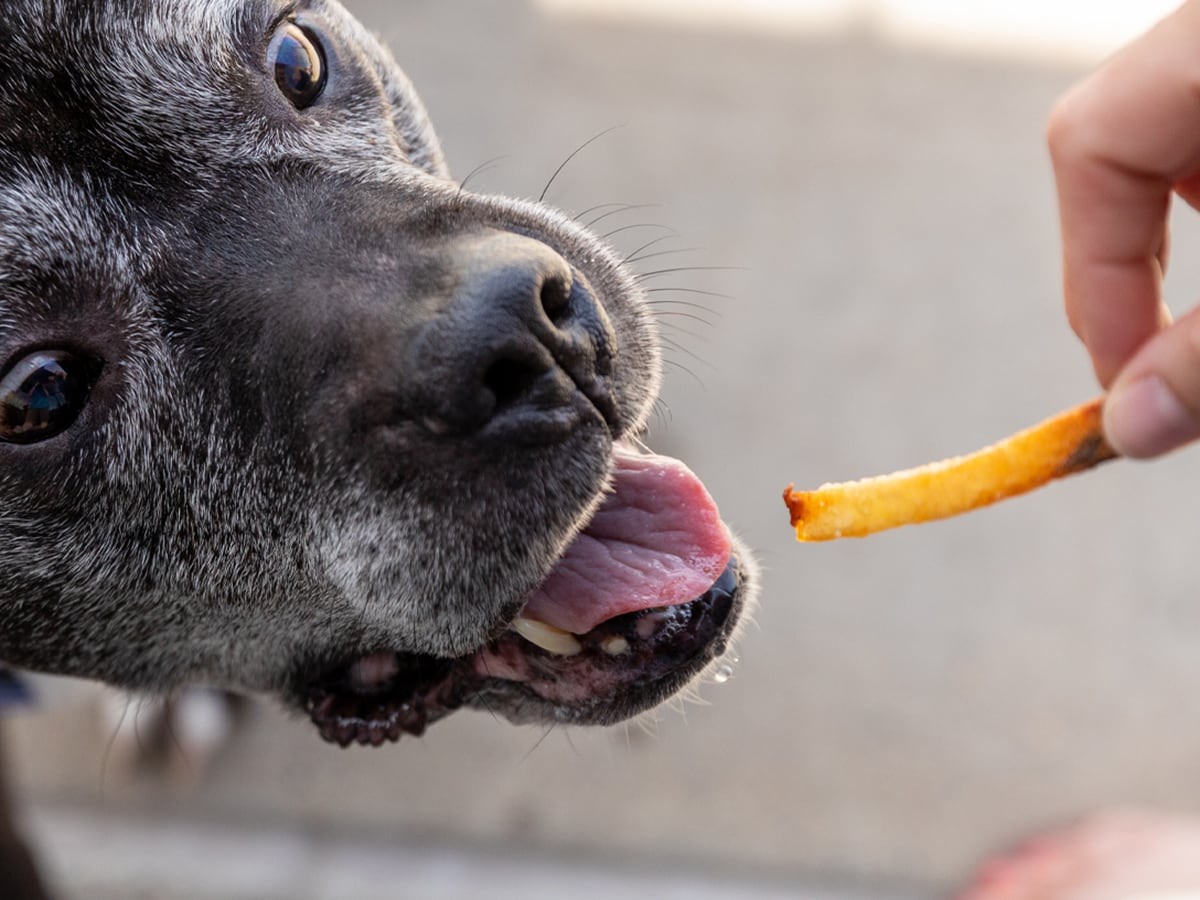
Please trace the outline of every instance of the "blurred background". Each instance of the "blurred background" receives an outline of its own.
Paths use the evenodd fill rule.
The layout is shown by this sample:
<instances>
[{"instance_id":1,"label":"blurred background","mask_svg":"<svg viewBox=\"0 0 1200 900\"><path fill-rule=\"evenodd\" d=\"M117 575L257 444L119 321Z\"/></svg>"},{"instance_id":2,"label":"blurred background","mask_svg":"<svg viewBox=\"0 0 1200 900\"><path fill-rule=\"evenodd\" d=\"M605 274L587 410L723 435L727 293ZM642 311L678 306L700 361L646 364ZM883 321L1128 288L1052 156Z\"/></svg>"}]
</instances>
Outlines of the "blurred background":
<instances>
[{"instance_id":1,"label":"blurred background","mask_svg":"<svg viewBox=\"0 0 1200 900\"><path fill-rule=\"evenodd\" d=\"M1055 201L1042 130L1054 99L1101 58L1175 5L1028 0L363 0L347 4L386 39L423 94L458 176L500 157L471 181L474 189L535 197L568 154L608 128L557 177L547 200L574 213L604 203L649 204L597 223L621 251L699 248L644 265L726 267L656 275L668 346L667 411L654 421L650 444L690 462L766 566L761 607L739 646L733 678L701 689L704 702L668 707L648 722L604 731L516 728L479 714L458 714L417 740L379 751L338 751L267 703L245 706L230 739L209 761L135 773L93 688L39 679L39 706L9 723L25 820L66 897L127 898L556 897L934 898L963 882L981 859L1035 830L1116 805L1200 812L1200 572L1192 507L1200 475L1200 452L1148 465L1122 463L963 519L834 545L796 545L780 497L783 488L879 473L974 449L1098 392L1061 311ZM1177 311L1191 305L1200 274L1200 232L1190 214L1179 214L1169 296ZM128 730L147 708L117 700Z\"/></svg>"}]
</instances>

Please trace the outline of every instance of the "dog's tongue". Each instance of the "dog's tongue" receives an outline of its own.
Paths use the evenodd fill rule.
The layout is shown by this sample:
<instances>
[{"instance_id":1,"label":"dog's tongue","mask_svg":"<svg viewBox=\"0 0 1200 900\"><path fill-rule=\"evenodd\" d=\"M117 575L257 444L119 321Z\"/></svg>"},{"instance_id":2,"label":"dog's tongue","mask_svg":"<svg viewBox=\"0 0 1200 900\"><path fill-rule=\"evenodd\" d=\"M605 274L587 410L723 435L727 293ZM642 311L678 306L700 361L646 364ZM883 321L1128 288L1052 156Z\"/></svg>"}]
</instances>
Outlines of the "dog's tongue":
<instances>
[{"instance_id":1,"label":"dog's tongue","mask_svg":"<svg viewBox=\"0 0 1200 900\"><path fill-rule=\"evenodd\" d=\"M615 616L652 607L677 605L694 601L712 587L727 566L732 551L730 536L722 523L716 505L698 478L677 459L639 454L617 444L611 492L591 522L572 543L543 584L531 594L523 615L569 632L583 634Z\"/></svg>"}]
</instances>

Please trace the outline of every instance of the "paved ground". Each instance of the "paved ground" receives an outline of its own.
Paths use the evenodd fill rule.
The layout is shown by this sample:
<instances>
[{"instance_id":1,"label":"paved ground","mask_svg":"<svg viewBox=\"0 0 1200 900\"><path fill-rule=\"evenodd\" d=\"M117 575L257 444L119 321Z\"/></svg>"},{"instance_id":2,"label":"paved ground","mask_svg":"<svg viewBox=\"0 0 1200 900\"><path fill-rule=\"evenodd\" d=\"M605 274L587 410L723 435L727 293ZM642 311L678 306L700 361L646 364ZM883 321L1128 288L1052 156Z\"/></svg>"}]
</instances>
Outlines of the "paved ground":
<instances>
[{"instance_id":1,"label":"paved ground","mask_svg":"<svg viewBox=\"0 0 1200 900\"><path fill-rule=\"evenodd\" d=\"M335 900L368 896L385 900L510 900L565 898L576 900L727 900L882 900L877 894L864 894L842 886L800 887L793 881L724 873L690 867L687 872L642 861L603 860L516 851L427 845L399 845L368 833L333 834L285 825L263 830L181 818L165 821L159 816L139 818L43 808L31 821L45 868L57 887L71 896L93 900Z\"/></svg>"},{"instance_id":2,"label":"paved ground","mask_svg":"<svg viewBox=\"0 0 1200 900\"><path fill-rule=\"evenodd\" d=\"M864 35L825 40L644 30L540 18L517 2L453 0L359 1L353 7L385 35L425 95L458 173L504 154L473 186L536 196L564 156L606 127L624 125L583 152L558 181L549 199L575 210L610 201L662 204L603 224L668 224L696 265L735 265L743 270L664 275L653 284L733 294L734 300L675 294L710 308L662 307L707 318L663 317L677 350L666 393L671 413L655 426L652 444L689 459L768 568L763 601L732 682L703 690L709 705L664 712L652 729L549 733L507 727L478 714L457 716L418 741L383 752L341 753L322 746L308 729L262 706L208 781L187 795L124 781L105 767L95 727L72 705L22 723L15 746L41 831L85 828L62 811L84 807L169 821L168 836L202 822L329 833L345 855L357 852L352 836L365 834L406 860L430 845L647 867L654 871L748 873L794 892L819 876L867 886L875 897L913 885L926 895L959 881L982 855L1037 827L1114 803L1200 809L1199 615L1193 495L1200 480L1198 453L1150 466L1121 464L977 517L842 545L797 547L778 498L785 485L861 476L974 448L1096 391L1059 308L1055 211L1041 133L1050 102L1078 73L889 49ZM1200 232L1182 221L1172 281L1184 301L1200 281ZM661 234L649 227L613 237L629 250Z\"/></svg>"}]
</instances>

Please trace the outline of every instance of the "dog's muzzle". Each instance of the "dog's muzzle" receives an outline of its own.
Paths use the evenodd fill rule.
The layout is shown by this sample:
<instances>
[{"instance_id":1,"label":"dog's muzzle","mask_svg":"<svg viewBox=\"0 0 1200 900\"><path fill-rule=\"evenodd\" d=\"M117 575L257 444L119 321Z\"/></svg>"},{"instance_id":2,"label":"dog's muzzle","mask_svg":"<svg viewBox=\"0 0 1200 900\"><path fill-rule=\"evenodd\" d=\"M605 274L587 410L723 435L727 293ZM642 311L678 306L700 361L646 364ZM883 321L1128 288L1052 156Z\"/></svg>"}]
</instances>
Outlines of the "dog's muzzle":
<instances>
[{"instance_id":1,"label":"dog's muzzle","mask_svg":"<svg viewBox=\"0 0 1200 900\"><path fill-rule=\"evenodd\" d=\"M610 491L589 524L573 539L541 585L531 593L521 613L501 635L467 656L451 660L380 651L331 668L307 688L306 707L323 737L344 746L353 743L379 745L404 733L419 734L432 722L465 705L485 707L517 721L548 720L600 725L618 721L659 703L725 652L740 609L744 570L712 500L698 479L677 460L642 454L619 443L614 454Z\"/></svg>"}]
</instances>

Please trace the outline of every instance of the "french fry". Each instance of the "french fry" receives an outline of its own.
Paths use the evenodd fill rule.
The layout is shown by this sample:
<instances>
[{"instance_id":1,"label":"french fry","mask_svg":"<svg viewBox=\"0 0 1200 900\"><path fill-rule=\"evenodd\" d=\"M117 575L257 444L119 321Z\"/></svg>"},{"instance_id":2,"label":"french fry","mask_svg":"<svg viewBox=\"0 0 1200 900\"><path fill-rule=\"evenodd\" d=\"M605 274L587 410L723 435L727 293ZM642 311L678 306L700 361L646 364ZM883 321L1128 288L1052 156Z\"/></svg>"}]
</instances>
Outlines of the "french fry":
<instances>
[{"instance_id":1,"label":"french fry","mask_svg":"<svg viewBox=\"0 0 1200 900\"><path fill-rule=\"evenodd\" d=\"M1051 481L1086 470L1118 456L1103 437L1101 421L1103 397L1060 414L975 453L888 475L840 484L827 484L812 492L797 492L790 485L784 495L798 539L805 542L826 541L844 537L863 537L886 529L951 517L1030 491Z\"/></svg>"}]
</instances>

